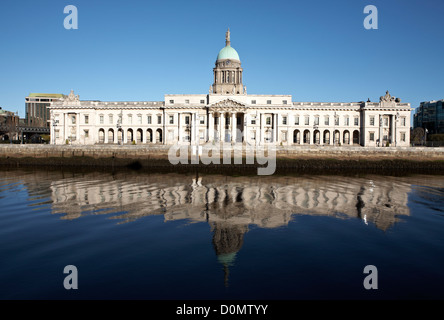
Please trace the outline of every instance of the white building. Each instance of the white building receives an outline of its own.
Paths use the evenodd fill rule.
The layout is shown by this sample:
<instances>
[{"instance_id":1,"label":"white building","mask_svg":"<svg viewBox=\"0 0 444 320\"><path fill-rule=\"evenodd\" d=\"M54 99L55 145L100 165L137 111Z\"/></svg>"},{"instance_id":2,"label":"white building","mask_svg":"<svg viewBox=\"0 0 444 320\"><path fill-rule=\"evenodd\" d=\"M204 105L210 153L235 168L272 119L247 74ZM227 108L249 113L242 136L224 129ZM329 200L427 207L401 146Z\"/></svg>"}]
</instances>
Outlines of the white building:
<instances>
[{"instance_id":1,"label":"white building","mask_svg":"<svg viewBox=\"0 0 444 320\"><path fill-rule=\"evenodd\" d=\"M226 32L226 45L218 54L213 72L214 79L208 94L166 95L164 101L121 102L85 101L72 93L51 104L51 142L57 144L113 144L124 143L147 144L201 144L220 141L238 143L262 144L271 143L286 145L316 144L321 145L404 146L410 145L410 104L401 102L387 92L378 102L293 102L291 95L265 95L247 94L247 88L242 84L243 71L238 53L230 45L230 31Z\"/></svg>"}]
</instances>

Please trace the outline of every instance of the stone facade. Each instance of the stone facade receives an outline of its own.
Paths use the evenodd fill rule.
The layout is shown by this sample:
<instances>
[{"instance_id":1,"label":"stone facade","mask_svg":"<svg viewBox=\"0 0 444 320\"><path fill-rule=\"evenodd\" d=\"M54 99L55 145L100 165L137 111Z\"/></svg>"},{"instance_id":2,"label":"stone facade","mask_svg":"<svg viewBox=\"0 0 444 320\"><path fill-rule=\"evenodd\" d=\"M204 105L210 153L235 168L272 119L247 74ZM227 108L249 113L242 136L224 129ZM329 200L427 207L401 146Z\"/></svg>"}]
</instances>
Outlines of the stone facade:
<instances>
[{"instance_id":1,"label":"stone facade","mask_svg":"<svg viewBox=\"0 0 444 320\"><path fill-rule=\"evenodd\" d=\"M255 144L304 145L333 145L390 146L410 146L410 119L411 109L409 103L401 103L399 99L391 96L388 91L381 97L379 102L340 102L336 103L322 102L293 102L291 95L264 95L248 94L242 80L243 71L237 52L231 47L229 30L226 35L226 46L220 51L213 70L214 82L207 94L176 95L166 94L164 101L119 102L81 101L73 92L51 104L51 143L56 144L173 144L198 144L222 142Z\"/></svg>"}]
</instances>

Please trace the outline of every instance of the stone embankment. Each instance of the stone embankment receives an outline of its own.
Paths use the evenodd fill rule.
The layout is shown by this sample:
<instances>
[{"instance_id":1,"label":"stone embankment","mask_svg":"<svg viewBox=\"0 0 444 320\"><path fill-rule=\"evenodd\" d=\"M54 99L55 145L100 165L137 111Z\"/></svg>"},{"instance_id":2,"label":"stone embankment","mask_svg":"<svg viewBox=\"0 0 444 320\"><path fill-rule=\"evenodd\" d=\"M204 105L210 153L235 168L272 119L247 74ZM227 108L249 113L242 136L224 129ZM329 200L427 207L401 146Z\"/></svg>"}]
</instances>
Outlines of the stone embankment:
<instances>
[{"instance_id":1,"label":"stone embankment","mask_svg":"<svg viewBox=\"0 0 444 320\"><path fill-rule=\"evenodd\" d=\"M32 167L63 168L69 167L74 168L115 169L127 167L152 171L161 170L181 172L193 170L238 173L246 173L250 169L258 168L258 164L247 164L244 158L241 165L228 160L229 164L214 164L206 165L201 162L197 164L182 164L172 165L168 159L168 152L171 146L159 145L96 145L92 146L52 145L31 145L0 145L0 163L2 167L19 167L28 166ZM399 172L410 173L444 174L444 148L426 148L422 147L406 148L370 148L355 146L276 146L276 173L302 172L339 173L354 172L391 174ZM236 145L233 150L242 150L242 146ZM190 147L187 154L191 157L192 151ZM242 154L245 158L245 149Z\"/></svg>"}]
</instances>

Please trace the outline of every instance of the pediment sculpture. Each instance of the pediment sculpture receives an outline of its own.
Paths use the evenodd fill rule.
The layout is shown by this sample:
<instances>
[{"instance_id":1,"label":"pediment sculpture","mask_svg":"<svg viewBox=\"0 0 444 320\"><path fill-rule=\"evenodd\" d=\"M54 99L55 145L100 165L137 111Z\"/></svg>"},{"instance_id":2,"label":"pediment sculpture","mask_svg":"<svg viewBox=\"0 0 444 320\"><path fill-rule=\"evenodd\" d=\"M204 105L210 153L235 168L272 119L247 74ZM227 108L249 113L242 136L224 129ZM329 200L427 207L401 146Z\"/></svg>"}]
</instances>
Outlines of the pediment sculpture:
<instances>
[{"instance_id":1,"label":"pediment sculpture","mask_svg":"<svg viewBox=\"0 0 444 320\"><path fill-rule=\"evenodd\" d=\"M237 101L230 99L226 99L221 101L220 101L213 104L211 107L213 109L221 110L226 111L245 111L246 107L245 104L243 104Z\"/></svg>"},{"instance_id":2,"label":"pediment sculpture","mask_svg":"<svg viewBox=\"0 0 444 320\"><path fill-rule=\"evenodd\" d=\"M64 96L63 105L80 105L80 102L79 95L75 95L73 90L71 90L70 94L68 96Z\"/></svg>"},{"instance_id":3,"label":"pediment sculpture","mask_svg":"<svg viewBox=\"0 0 444 320\"><path fill-rule=\"evenodd\" d=\"M395 101L395 97L392 97L390 94L388 90L387 89L385 96L381 96L380 98L380 102L393 102Z\"/></svg>"}]
</instances>

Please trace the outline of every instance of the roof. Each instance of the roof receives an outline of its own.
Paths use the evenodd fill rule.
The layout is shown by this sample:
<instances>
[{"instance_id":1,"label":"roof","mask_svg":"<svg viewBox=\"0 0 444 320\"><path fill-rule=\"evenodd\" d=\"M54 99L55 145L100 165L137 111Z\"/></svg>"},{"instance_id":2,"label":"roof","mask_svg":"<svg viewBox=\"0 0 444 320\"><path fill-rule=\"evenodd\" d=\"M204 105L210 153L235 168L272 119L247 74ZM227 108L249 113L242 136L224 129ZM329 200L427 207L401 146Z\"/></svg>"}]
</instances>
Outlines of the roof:
<instances>
[{"instance_id":1,"label":"roof","mask_svg":"<svg viewBox=\"0 0 444 320\"><path fill-rule=\"evenodd\" d=\"M236 50L229 45L228 45L223 48L220 51L217 57L217 60L228 59L236 60L240 61L239 55L238 54Z\"/></svg>"},{"instance_id":2,"label":"roof","mask_svg":"<svg viewBox=\"0 0 444 320\"><path fill-rule=\"evenodd\" d=\"M55 98L59 98L63 97L63 94L46 93L31 93L27 96L30 97L42 97Z\"/></svg>"}]
</instances>

